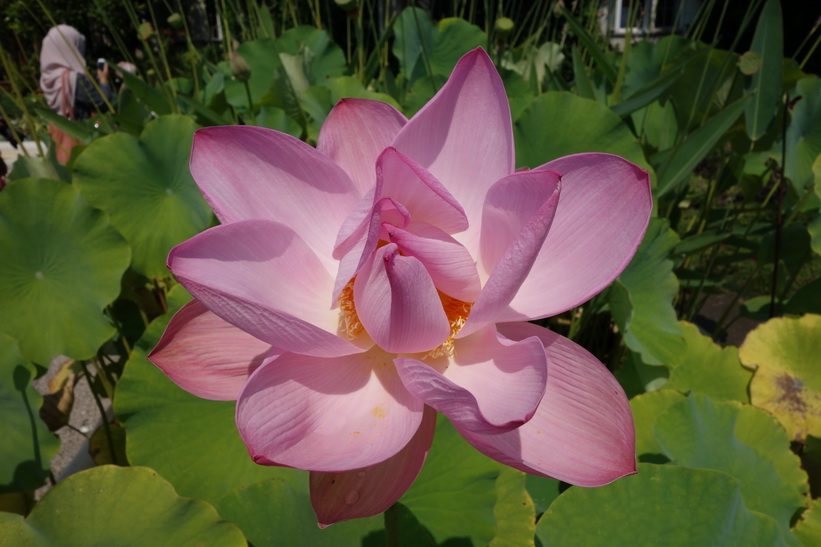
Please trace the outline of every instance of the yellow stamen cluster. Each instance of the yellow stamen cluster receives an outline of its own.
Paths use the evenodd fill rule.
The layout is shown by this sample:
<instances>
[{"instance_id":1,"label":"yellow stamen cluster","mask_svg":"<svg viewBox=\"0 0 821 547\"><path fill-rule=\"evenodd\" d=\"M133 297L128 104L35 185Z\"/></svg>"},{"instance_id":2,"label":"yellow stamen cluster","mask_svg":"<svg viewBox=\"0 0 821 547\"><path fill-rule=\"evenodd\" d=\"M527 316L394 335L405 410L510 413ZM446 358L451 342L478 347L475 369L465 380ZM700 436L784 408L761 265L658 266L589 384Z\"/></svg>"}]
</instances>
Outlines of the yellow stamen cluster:
<instances>
[{"instance_id":1,"label":"yellow stamen cluster","mask_svg":"<svg viewBox=\"0 0 821 547\"><path fill-rule=\"evenodd\" d=\"M442 305L451 328L451 334L443 344L426 354L425 357L430 358L435 358L454 355L454 340L457 333L459 332L466 322L473 304L453 298L440 292L439 295Z\"/></svg>"},{"instance_id":2,"label":"yellow stamen cluster","mask_svg":"<svg viewBox=\"0 0 821 547\"><path fill-rule=\"evenodd\" d=\"M441 345L426 354L425 358L435 358L454 355L454 340L456 335L465 324L470 312L472 304L454 298L439 292L439 297L444 311L450 325L451 333L447 340ZM357 314L354 302L354 278L349 281L340 294L339 301L340 314L339 319L339 332L344 334L348 339L353 340L363 333L364 328Z\"/></svg>"},{"instance_id":3,"label":"yellow stamen cluster","mask_svg":"<svg viewBox=\"0 0 821 547\"><path fill-rule=\"evenodd\" d=\"M356 338L363 332L364 328L355 309L353 287L355 278L349 281L342 291L339 297L339 304L341 312L339 322L339 330L346 335L348 339L352 340Z\"/></svg>"}]
</instances>

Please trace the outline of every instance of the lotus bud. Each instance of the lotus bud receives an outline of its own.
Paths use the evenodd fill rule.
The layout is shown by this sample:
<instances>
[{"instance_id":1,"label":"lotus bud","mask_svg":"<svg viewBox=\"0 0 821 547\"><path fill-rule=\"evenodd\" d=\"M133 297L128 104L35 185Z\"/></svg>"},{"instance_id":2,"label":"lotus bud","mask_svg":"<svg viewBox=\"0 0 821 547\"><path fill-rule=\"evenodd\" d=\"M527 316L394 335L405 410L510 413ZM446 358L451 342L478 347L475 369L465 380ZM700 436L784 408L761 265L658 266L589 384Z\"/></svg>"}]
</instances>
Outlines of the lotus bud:
<instances>
[{"instance_id":1,"label":"lotus bud","mask_svg":"<svg viewBox=\"0 0 821 547\"><path fill-rule=\"evenodd\" d=\"M183 28L183 21L181 15L178 13L172 13L167 19L167 23L174 29L178 30Z\"/></svg>"},{"instance_id":2,"label":"lotus bud","mask_svg":"<svg viewBox=\"0 0 821 547\"><path fill-rule=\"evenodd\" d=\"M494 27L495 35L498 41L504 42L508 37L511 33L514 27L514 22L510 18L504 17L500 17L496 19Z\"/></svg>"},{"instance_id":3,"label":"lotus bud","mask_svg":"<svg viewBox=\"0 0 821 547\"><path fill-rule=\"evenodd\" d=\"M138 37L142 40L147 40L152 37L154 33L154 29L150 23L144 22L139 25L138 30Z\"/></svg>"},{"instance_id":4,"label":"lotus bud","mask_svg":"<svg viewBox=\"0 0 821 547\"><path fill-rule=\"evenodd\" d=\"M243 82L248 80L251 74L251 70L246 60L242 56L235 52L231 52L230 63L232 73L235 79Z\"/></svg>"}]
</instances>

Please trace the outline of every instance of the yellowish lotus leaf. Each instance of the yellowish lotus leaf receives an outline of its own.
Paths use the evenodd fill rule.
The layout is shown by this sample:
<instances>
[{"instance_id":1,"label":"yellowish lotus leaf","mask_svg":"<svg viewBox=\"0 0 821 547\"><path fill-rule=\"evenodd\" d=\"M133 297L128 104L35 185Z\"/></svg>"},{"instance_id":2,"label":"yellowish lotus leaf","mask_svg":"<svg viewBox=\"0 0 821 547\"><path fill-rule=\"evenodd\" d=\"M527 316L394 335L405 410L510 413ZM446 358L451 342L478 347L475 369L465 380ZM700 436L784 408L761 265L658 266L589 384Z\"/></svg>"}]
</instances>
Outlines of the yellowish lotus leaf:
<instances>
[{"instance_id":1,"label":"yellowish lotus leaf","mask_svg":"<svg viewBox=\"0 0 821 547\"><path fill-rule=\"evenodd\" d=\"M808 434L821 437L821 315L809 314L799 318L775 318L759 326L749 334L739 351L739 358L745 366L755 371L750 387L751 403L774 414L787 430L792 440L802 442Z\"/></svg>"}]
</instances>

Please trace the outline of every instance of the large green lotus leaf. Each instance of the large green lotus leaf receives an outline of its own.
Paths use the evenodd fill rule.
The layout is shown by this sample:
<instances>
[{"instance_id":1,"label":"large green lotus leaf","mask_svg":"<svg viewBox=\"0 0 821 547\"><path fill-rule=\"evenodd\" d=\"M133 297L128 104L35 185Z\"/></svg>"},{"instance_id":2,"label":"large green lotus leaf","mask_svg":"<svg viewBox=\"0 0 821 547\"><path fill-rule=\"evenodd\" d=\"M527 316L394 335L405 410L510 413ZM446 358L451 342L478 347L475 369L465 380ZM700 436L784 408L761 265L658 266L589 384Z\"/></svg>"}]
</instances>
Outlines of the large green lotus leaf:
<instances>
[{"instance_id":1,"label":"large green lotus leaf","mask_svg":"<svg viewBox=\"0 0 821 547\"><path fill-rule=\"evenodd\" d=\"M772 516L788 537L789 523L796 512L806 504L808 487L806 474L801 468L799 459L790 449L790 442L786 432L773 416L757 408L732 401L715 401L706 396L693 393L685 400L672 405L659 416L654 427L654 434L663 452L674 464L688 467L716 469L732 475L741 482L741 490L748 508Z\"/></svg>"},{"instance_id":2,"label":"large green lotus leaf","mask_svg":"<svg viewBox=\"0 0 821 547\"><path fill-rule=\"evenodd\" d=\"M76 188L61 182L44 179L25 179L8 185L0 195L0 333L6 333L16 340L25 359L47 365L55 355L61 354L80 359L92 357L101 345L116 331L102 311L119 295L121 278L131 259L128 245L112 227L105 213L88 206Z\"/></svg>"},{"instance_id":3,"label":"large green lotus leaf","mask_svg":"<svg viewBox=\"0 0 821 547\"><path fill-rule=\"evenodd\" d=\"M487 45L487 37L480 28L460 18L444 18L436 24L432 23L429 16L424 10L412 6L403 10L393 25L395 36L393 52L400 62L400 73L410 85L420 78L433 75L449 76L457 62L465 53L477 47Z\"/></svg>"},{"instance_id":4,"label":"large green lotus leaf","mask_svg":"<svg viewBox=\"0 0 821 547\"><path fill-rule=\"evenodd\" d=\"M642 394L632 398L630 404L634 420L636 435L636 454L642 462L642 456L657 457L663 453L653 433L653 429L657 419L665 410L674 404L682 401L685 397L678 391L664 389Z\"/></svg>"},{"instance_id":5,"label":"large green lotus leaf","mask_svg":"<svg viewBox=\"0 0 821 547\"><path fill-rule=\"evenodd\" d=\"M312 510L309 496L303 485L295 485L291 480L273 479L234 489L215 504L221 516L239 526L245 536L254 547L302 546L331 547L361 545L365 537L378 535L384 526L382 515L337 523L323 530L318 527L316 518Z\"/></svg>"},{"instance_id":6,"label":"large green lotus leaf","mask_svg":"<svg viewBox=\"0 0 821 547\"><path fill-rule=\"evenodd\" d=\"M125 366L123 376L117 386L114 407L126 431L128 461L134 465L144 465L154 468L173 484L181 495L201 498L215 503L234 488L271 478L295 476L303 472L291 469L259 466L253 463L236 429L233 402L204 400L185 392L174 384L156 367L144 358L156 344L172 314L191 297L178 285L168 295L168 312L150 324ZM307 490L307 477L304 481Z\"/></svg>"},{"instance_id":7,"label":"large green lotus leaf","mask_svg":"<svg viewBox=\"0 0 821 547\"><path fill-rule=\"evenodd\" d=\"M165 264L169 250L175 245L205 229L210 222L211 212L193 180L188 169L192 138L195 125L191 118L179 115L166 115L148 124L139 139L124 133L115 133L93 141L74 163L74 179L88 203L107 212L111 219L111 224L126 238L133 250L132 268L151 279L169 276Z\"/></svg>"},{"instance_id":8,"label":"large green lotus leaf","mask_svg":"<svg viewBox=\"0 0 821 547\"><path fill-rule=\"evenodd\" d=\"M628 350L624 354L614 375L622 386L629 399L644 392L651 392L663 388L668 379L669 371L666 367L645 364L638 353Z\"/></svg>"},{"instance_id":9,"label":"large green lotus leaf","mask_svg":"<svg viewBox=\"0 0 821 547\"><path fill-rule=\"evenodd\" d=\"M821 313L821 276L800 288L784 306L783 311L785 314L798 315L812 313ZM769 307L770 297L766 296L767 312ZM819 228L821 228L821 216L818 217Z\"/></svg>"},{"instance_id":10,"label":"large green lotus leaf","mask_svg":"<svg viewBox=\"0 0 821 547\"><path fill-rule=\"evenodd\" d=\"M678 282L672 271L673 262L667 257L678 242L678 236L670 229L666 220L652 218L645 236L632 261L612 285L608 294L611 312L623 336L627 347L640 355L643 363L649 365L674 365L680 360L685 348L682 326L678 322L672 301L678 290Z\"/></svg>"},{"instance_id":11,"label":"large green lotus leaf","mask_svg":"<svg viewBox=\"0 0 821 547\"><path fill-rule=\"evenodd\" d=\"M596 101L582 98L567 92L548 92L536 99L514 122L514 134L516 149L516 162L518 166L534 168L554 159L567 155L585 152L601 152L619 155L638 165L652 174L652 169L646 160L641 146L621 118L604 105ZM572 132L565 129L572 128Z\"/></svg>"},{"instance_id":12,"label":"large green lotus leaf","mask_svg":"<svg viewBox=\"0 0 821 547\"><path fill-rule=\"evenodd\" d=\"M821 545L821 503L817 499L809 509L802 514L800 520L796 525L794 529L794 533L803 546L810 547Z\"/></svg>"},{"instance_id":13,"label":"large green lotus leaf","mask_svg":"<svg viewBox=\"0 0 821 547\"><path fill-rule=\"evenodd\" d=\"M596 547L660 545L667 547L688 547L706 545L773 546L782 544L777 525L771 517L748 510L742 496L739 481L723 472L705 469L689 469L671 465L638 464L638 473L599 488L571 488L560 496L538 522L535 533L543 546L575 546Z\"/></svg>"},{"instance_id":14,"label":"large green lotus leaf","mask_svg":"<svg viewBox=\"0 0 821 547\"><path fill-rule=\"evenodd\" d=\"M496 481L497 502L494 508L494 515L497 525L496 534L489 544L492 547L515 547L532 544L535 531L535 525L536 519L534 502L526 488L528 475L513 468L504 467Z\"/></svg>"},{"instance_id":15,"label":"large green lotus leaf","mask_svg":"<svg viewBox=\"0 0 821 547\"><path fill-rule=\"evenodd\" d=\"M0 425L0 438L4 439L0 445L0 493L11 492L30 492L41 486L50 472L50 461L59 449L60 444L58 438L51 433L39 417L39 410L42 404L42 396L30 385L34 374L33 367L24 360L14 340L4 335L0 335Z\"/></svg>"},{"instance_id":16,"label":"large green lotus leaf","mask_svg":"<svg viewBox=\"0 0 821 547\"><path fill-rule=\"evenodd\" d=\"M723 348L713 342L710 337L702 335L696 325L682 321L683 333L686 345L682 360L670 371L669 379L664 387L684 392L691 391L705 394L715 399L726 399L749 403L748 387L752 374L740 364L737 347L731 346Z\"/></svg>"},{"instance_id":17,"label":"large green lotus leaf","mask_svg":"<svg viewBox=\"0 0 821 547\"><path fill-rule=\"evenodd\" d=\"M430 75L427 69L429 65L436 29L427 12L419 8L413 7L407 7L399 15L393 24L395 39L393 45L393 54L399 61L400 73L410 85L422 75Z\"/></svg>"},{"instance_id":18,"label":"large green lotus leaf","mask_svg":"<svg viewBox=\"0 0 821 547\"><path fill-rule=\"evenodd\" d=\"M800 79L791 98L801 96L791 111L791 117L786 133L786 174L799 194L813 181L813 164L821 152L821 79L815 76Z\"/></svg>"},{"instance_id":19,"label":"large green lotus leaf","mask_svg":"<svg viewBox=\"0 0 821 547\"><path fill-rule=\"evenodd\" d=\"M459 538L471 539L475 545L486 545L495 537L497 527L495 522L494 509L497 500L496 483L504 466L481 454L463 440L447 419L440 415L437 421L437 426L433 444L421 473L409 490L400 500L432 534L438 543Z\"/></svg>"},{"instance_id":20,"label":"large green lotus leaf","mask_svg":"<svg viewBox=\"0 0 821 547\"><path fill-rule=\"evenodd\" d=\"M54 487L34 508L27 518L0 512L0 544L17 545L59 545L64 547L98 545L245 546L246 541L239 529L233 524L222 520L214 507L203 501L179 497L172 486L153 470L141 467L120 467L108 465L94 468L72 475Z\"/></svg>"},{"instance_id":21,"label":"large green lotus leaf","mask_svg":"<svg viewBox=\"0 0 821 547\"><path fill-rule=\"evenodd\" d=\"M341 76L348 72L345 56L341 48L332 41L328 33L311 26L297 26L286 31L276 39L277 51L282 54L298 57L303 64L305 75L310 85L321 85L326 79Z\"/></svg>"},{"instance_id":22,"label":"large green lotus leaf","mask_svg":"<svg viewBox=\"0 0 821 547\"><path fill-rule=\"evenodd\" d=\"M430 52L430 68L434 75L449 76L459 59L468 52L480 46L486 47L487 41L485 33L478 27L461 18L444 18L437 23L432 52Z\"/></svg>"},{"instance_id":23,"label":"large green lotus leaf","mask_svg":"<svg viewBox=\"0 0 821 547\"><path fill-rule=\"evenodd\" d=\"M535 511L537 515L542 514L561 493L561 481L556 479L529 474L526 474L526 486L528 491L535 506Z\"/></svg>"},{"instance_id":24,"label":"large green lotus leaf","mask_svg":"<svg viewBox=\"0 0 821 547\"><path fill-rule=\"evenodd\" d=\"M819 372L819 356L821 352L821 315L808 314L800 318L775 318L759 326L749 334L740 348L739 357L745 366L755 371L750 387L751 401L753 405L764 409L775 415L787 430L792 440L803 441L807 435L821 437L821 376Z\"/></svg>"}]
</instances>

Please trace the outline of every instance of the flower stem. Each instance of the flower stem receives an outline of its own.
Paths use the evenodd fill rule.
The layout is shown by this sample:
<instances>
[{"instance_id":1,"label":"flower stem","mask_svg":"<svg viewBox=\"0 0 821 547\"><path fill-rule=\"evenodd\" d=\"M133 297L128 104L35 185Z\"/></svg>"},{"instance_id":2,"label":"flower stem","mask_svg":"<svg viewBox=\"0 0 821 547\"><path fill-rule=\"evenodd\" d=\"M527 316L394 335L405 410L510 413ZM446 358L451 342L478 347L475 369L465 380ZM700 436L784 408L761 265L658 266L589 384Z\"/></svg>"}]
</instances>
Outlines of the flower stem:
<instances>
[{"instance_id":1,"label":"flower stem","mask_svg":"<svg viewBox=\"0 0 821 547\"><path fill-rule=\"evenodd\" d=\"M385 534L385 543L386 547L399 547L399 537L397 507L396 503L384 512Z\"/></svg>"}]
</instances>

